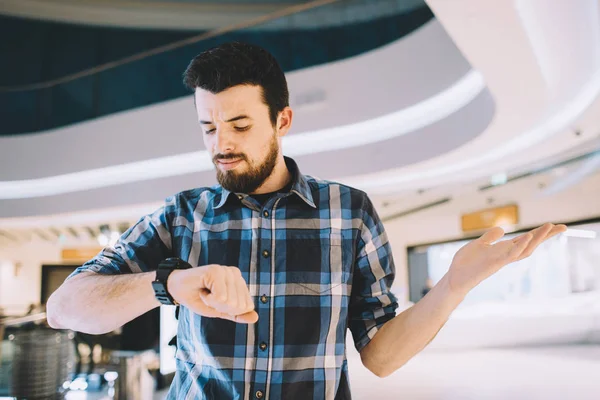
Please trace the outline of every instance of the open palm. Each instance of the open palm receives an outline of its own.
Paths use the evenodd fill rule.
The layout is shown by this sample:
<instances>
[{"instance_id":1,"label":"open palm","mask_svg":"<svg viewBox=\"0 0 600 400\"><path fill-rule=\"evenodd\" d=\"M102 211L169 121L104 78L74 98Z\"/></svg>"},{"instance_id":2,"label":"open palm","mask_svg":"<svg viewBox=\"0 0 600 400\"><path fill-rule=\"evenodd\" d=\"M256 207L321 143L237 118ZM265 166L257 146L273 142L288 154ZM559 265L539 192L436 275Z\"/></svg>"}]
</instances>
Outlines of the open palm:
<instances>
[{"instance_id":1,"label":"open palm","mask_svg":"<svg viewBox=\"0 0 600 400\"><path fill-rule=\"evenodd\" d=\"M530 256L541 243L558 234L566 231L567 226L548 223L513 239L498 242L505 234L503 229L498 227L491 229L479 238L470 242L461 248L455 256L448 272L449 283L451 288L462 293L467 293L482 281L498 271L506 265L523 259Z\"/></svg>"}]
</instances>

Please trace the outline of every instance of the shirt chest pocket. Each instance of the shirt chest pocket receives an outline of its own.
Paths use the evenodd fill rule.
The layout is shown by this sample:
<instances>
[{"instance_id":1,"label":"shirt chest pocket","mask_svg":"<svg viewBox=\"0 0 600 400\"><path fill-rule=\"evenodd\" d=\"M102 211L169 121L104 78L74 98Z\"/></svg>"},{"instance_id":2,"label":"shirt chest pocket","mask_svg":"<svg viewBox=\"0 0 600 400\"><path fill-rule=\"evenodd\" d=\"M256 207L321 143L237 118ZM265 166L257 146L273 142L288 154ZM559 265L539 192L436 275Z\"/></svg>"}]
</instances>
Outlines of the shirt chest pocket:
<instances>
[{"instance_id":1,"label":"shirt chest pocket","mask_svg":"<svg viewBox=\"0 0 600 400\"><path fill-rule=\"evenodd\" d=\"M238 267L247 279L249 271L251 248L251 242L245 241L235 238L228 238L210 237L199 244L199 257L198 264L199 266L215 264L217 265Z\"/></svg>"},{"instance_id":2,"label":"shirt chest pocket","mask_svg":"<svg viewBox=\"0 0 600 400\"><path fill-rule=\"evenodd\" d=\"M275 262L276 273L284 275L283 279L289 286L286 290L287 294L296 295L313 295L344 294L351 280L351 274L353 254L352 241L344 238L340 235L330 235L325 236L309 235L288 235L285 241L276 247Z\"/></svg>"}]
</instances>

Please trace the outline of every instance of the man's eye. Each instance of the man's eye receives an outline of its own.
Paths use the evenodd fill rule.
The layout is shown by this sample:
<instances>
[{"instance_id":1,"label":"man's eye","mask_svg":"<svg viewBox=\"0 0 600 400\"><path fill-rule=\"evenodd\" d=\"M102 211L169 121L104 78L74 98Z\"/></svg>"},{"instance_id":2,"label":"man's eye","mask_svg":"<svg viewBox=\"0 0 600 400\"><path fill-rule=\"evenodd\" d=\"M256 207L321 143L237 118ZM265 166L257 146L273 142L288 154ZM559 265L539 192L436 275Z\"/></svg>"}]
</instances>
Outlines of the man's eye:
<instances>
[{"instance_id":1,"label":"man's eye","mask_svg":"<svg viewBox=\"0 0 600 400\"><path fill-rule=\"evenodd\" d=\"M238 131L245 131L251 128L249 127L251 126L247 126L243 127L236 127L234 128Z\"/></svg>"},{"instance_id":2,"label":"man's eye","mask_svg":"<svg viewBox=\"0 0 600 400\"><path fill-rule=\"evenodd\" d=\"M212 129L204 131L206 132L204 133L208 134L212 133L216 131L216 128L212 128Z\"/></svg>"}]
</instances>

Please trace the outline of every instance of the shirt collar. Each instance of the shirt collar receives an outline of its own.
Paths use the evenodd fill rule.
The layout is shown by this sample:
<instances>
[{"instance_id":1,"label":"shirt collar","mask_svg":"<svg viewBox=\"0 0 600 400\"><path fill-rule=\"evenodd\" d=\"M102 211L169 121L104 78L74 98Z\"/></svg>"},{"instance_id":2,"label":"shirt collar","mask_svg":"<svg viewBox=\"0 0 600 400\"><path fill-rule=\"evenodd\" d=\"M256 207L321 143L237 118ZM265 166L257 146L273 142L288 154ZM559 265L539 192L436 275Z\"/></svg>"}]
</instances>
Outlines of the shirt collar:
<instances>
[{"instance_id":1,"label":"shirt collar","mask_svg":"<svg viewBox=\"0 0 600 400\"><path fill-rule=\"evenodd\" d=\"M292 158L284 157L286 165L292 176L293 182L291 192L296 194L306 203L311 207L316 208L310 188L306 177L302 175L296 163ZM221 201L213 208L217 209L221 208L226 202L230 195L236 195L241 201L247 194L240 193L233 193L226 189L219 186L221 189Z\"/></svg>"}]
</instances>

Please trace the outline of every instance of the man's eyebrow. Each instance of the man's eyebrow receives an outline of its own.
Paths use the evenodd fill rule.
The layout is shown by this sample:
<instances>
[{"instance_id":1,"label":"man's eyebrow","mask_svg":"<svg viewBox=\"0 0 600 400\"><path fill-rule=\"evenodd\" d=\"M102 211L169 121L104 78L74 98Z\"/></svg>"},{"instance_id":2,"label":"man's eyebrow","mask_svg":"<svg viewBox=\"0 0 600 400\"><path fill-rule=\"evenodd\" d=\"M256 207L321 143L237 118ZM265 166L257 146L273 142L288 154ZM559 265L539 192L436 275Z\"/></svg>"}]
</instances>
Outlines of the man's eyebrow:
<instances>
[{"instance_id":1,"label":"man's eyebrow","mask_svg":"<svg viewBox=\"0 0 600 400\"><path fill-rule=\"evenodd\" d=\"M226 123L237 121L243 119L249 119L251 118L246 115L239 115L224 122L228 122ZM200 120L200 124L213 124L213 122Z\"/></svg>"}]
</instances>

